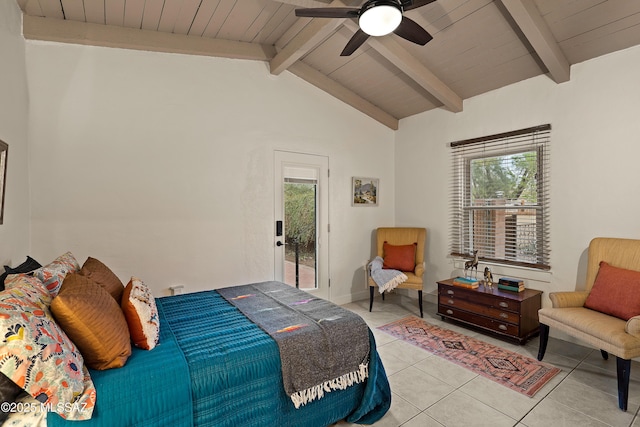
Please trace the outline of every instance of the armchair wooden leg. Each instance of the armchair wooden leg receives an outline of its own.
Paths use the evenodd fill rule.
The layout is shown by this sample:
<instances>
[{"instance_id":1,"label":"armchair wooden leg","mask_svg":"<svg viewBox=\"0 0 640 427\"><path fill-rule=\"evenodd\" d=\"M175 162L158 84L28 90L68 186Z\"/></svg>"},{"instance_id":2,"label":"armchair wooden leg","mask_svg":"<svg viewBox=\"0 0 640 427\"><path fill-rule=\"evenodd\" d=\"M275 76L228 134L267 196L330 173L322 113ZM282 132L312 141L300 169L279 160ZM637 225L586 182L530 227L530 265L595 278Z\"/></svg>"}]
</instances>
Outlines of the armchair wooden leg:
<instances>
[{"instance_id":1,"label":"armchair wooden leg","mask_svg":"<svg viewBox=\"0 0 640 427\"><path fill-rule=\"evenodd\" d=\"M540 331L539 340L540 338L539 345L539 349L537 359L541 362L543 358L546 351L547 343L548 343L549 331L549 326L544 324L540 324Z\"/></svg>"},{"instance_id":2,"label":"armchair wooden leg","mask_svg":"<svg viewBox=\"0 0 640 427\"><path fill-rule=\"evenodd\" d=\"M374 288L373 286L369 286L370 292L370 303L369 312L373 311L372 310L373 301L374 297Z\"/></svg>"},{"instance_id":3,"label":"armchair wooden leg","mask_svg":"<svg viewBox=\"0 0 640 427\"><path fill-rule=\"evenodd\" d=\"M628 396L631 360L617 357L617 369L618 391L619 408L626 412L627 410Z\"/></svg>"},{"instance_id":4,"label":"armchair wooden leg","mask_svg":"<svg viewBox=\"0 0 640 427\"><path fill-rule=\"evenodd\" d=\"M420 317L423 318L423 311L422 290L420 290L418 291L419 305L420 313Z\"/></svg>"}]
</instances>

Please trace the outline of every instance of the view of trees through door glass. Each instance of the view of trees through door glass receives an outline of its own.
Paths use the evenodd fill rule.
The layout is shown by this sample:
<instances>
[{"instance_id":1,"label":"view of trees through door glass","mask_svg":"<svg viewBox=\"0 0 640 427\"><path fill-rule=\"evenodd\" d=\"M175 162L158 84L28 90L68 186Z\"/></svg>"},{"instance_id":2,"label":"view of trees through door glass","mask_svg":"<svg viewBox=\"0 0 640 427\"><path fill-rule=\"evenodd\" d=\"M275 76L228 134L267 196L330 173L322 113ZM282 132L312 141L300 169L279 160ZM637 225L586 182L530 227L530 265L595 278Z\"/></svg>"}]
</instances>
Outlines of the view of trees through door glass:
<instances>
[{"instance_id":1,"label":"view of trees through door glass","mask_svg":"<svg viewBox=\"0 0 640 427\"><path fill-rule=\"evenodd\" d=\"M317 184L315 180L306 180L286 178L284 185L285 259L285 283L304 289L315 289L317 285L316 265L317 259L316 249L317 223Z\"/></svg>"}]
</instances>

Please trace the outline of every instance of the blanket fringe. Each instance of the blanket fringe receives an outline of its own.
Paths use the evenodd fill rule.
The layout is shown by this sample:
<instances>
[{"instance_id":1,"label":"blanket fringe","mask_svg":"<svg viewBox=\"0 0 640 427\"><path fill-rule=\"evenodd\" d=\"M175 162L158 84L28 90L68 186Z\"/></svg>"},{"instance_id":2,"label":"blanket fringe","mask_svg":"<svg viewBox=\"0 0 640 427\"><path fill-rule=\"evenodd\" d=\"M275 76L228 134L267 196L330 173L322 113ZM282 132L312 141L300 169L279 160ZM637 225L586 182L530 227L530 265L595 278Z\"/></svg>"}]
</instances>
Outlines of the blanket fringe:
<instances>
[{"instance_id":1,"label":"blanket fringe","mask_svg":"<svg viewBox=\"0 0 640 427\"><path fill-rule=\"evenodd\" d=\"M325 392L328 393L334 390L343 390L352 385L363 382L368 378L368 363L361 363L357 371L350 372L339 377L297 392L292 394L290 397L296 409L298 409L308 403L323 397Z\"/></svg>"},{"instance_id":2,"label":"blanket fringe","mask_svg":"<svg viewBox=\"0 0 640 427\"><path fill-rule=\"evenodd\" d=\"M372 279L378 285L380 294L382 294L386 291L389 291L408 280L408 276L401 271L394 269L384 269L384 261L382 257L377 256L367 265Z\"/></svg>"},{"instance_id":3,"label":"blanket fringe","mask_svg":"<svg viewBox=\"0 0 640 427\"><path fill-rule=\"evenodd\" d=\"M408 280L408 278L404 273L400 273L402 274L396 276L382 286L379 286L379 293L381 294L388 290L390 290L394 289L399 285L403 283Z\"/></svg>"}]
</instances>

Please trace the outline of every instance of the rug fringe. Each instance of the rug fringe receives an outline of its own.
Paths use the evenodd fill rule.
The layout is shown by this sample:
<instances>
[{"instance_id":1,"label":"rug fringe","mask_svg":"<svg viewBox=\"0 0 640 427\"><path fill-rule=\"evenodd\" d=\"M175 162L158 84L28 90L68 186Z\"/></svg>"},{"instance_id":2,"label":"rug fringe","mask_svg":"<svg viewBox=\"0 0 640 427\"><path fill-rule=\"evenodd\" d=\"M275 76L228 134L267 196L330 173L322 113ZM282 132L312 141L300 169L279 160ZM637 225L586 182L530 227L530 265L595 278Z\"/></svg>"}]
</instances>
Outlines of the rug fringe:
<instances>
[{"instance_id":1,"label":"rug fringe","mask_svg":"<svg viewBox=\"0 0 640 427\"><path fill-rule=\"evenodd\" d=\"M364 382L368 377L368 363L362 363L356 371L350 372L334 379L326 381L324 383L316 385L304 390L293 393L290 397L296 409L298 409L308 403L323 397L325 392L328 393L334 390L343 390L355 384Z\"/></svg>"}]
</instances>

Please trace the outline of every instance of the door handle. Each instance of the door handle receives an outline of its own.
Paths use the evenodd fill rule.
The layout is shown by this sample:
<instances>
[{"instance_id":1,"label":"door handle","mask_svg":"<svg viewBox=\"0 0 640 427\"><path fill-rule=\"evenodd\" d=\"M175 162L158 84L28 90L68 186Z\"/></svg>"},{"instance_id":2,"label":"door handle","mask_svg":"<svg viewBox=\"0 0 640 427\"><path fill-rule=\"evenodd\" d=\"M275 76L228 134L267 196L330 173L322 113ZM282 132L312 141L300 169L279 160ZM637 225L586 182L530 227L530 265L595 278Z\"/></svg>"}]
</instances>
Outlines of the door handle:
<instances>
[{"instance_id":1,"label":"door handle","mask_svg":"<svg viewBox=\"0 0 640 427\"><path fill-rule=\"evenodd\" d=\"M285 244L280 241L277 241L276 244L278 247L285 245Z\"/></svg>"}]
</instances>

